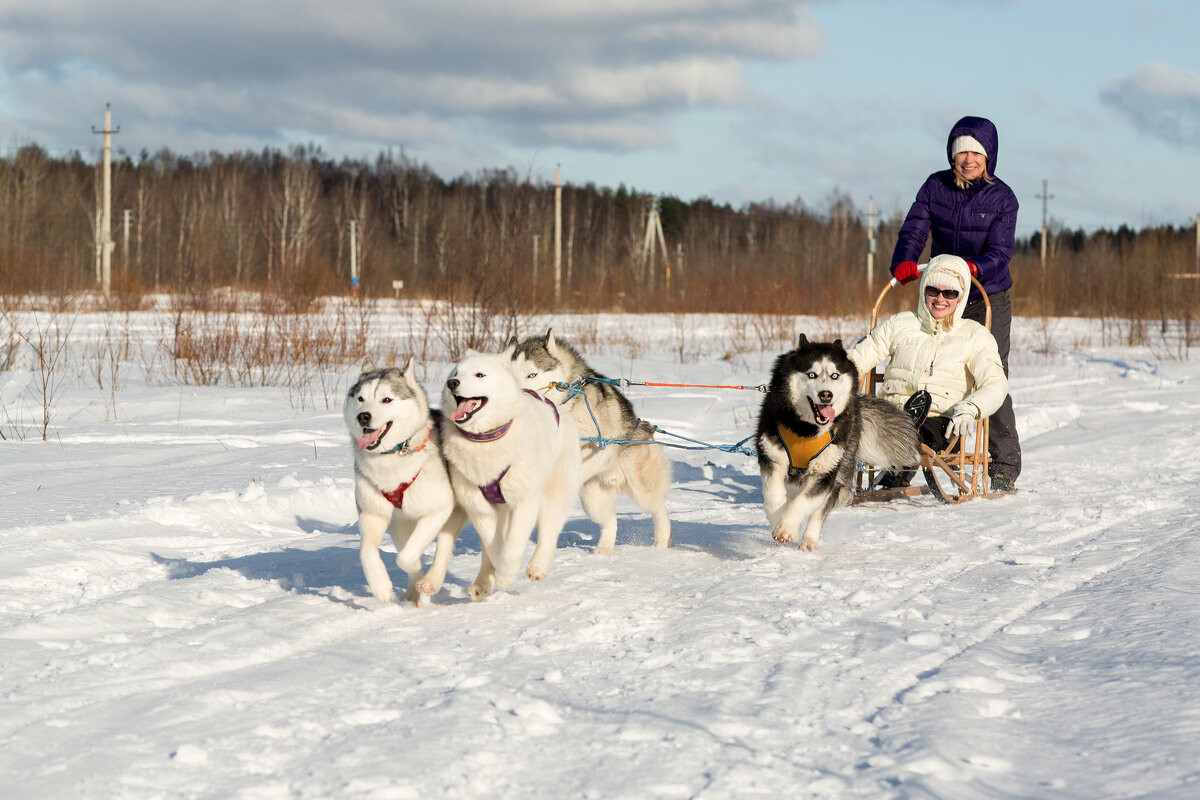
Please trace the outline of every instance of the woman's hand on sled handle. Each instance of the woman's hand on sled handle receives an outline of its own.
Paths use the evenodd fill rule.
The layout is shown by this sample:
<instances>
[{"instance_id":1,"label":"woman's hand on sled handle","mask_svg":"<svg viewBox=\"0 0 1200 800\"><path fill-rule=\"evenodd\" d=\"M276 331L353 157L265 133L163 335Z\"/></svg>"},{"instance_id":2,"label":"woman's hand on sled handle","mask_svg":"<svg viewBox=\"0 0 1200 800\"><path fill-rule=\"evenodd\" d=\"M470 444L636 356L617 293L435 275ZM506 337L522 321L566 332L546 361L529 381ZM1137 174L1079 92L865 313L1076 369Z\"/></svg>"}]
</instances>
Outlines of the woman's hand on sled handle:
<instances>
[{"instance_id":1,"label":"woman's hand on sled handle","mask_svg":"<svg viewBox=\"0 0 1200 800\"><path fill-rule=\"evenodd\" d=\"M960 401L951 408L951 420L947 430L947 435L964 437L969 433L974 423L978 418L979 410L971 401Z\"/></svg>"},{"instance_id":2,"label":"woman's hand on sled handle","mask_svg":"<svg viewBox=\"0 0 1200 800\"><path fill-rule=\"evenodd\" d=\"M915 261L903 261L897 264L893 272L893 285L898 284L903 285L911 282L919 277L922 270Z\"/></svg>"}]
</instances>

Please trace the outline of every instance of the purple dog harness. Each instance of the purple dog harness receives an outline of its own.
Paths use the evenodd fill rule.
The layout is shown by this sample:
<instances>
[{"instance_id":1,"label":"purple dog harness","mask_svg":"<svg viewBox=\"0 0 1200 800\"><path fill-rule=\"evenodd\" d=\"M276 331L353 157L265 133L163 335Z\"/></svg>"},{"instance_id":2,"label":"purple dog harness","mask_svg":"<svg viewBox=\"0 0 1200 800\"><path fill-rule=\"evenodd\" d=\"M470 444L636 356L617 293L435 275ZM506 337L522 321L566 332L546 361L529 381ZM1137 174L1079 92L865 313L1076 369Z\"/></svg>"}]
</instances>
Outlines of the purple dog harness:
<instances>
[{"instance_id":1,"label":"purple dog harness","mask_svg":"<svg viewBox=\"0 0 1200 800\"><path fill-rule=\"evenodd\" d=\"M511 465L503 470L497 478L488 484L479 486L482 495L488 502L494 505L506 504L501 488L500 483L511 467ZM467 434L463 432L466 436L474 441L493 441L503 436L511 428L512 420L504 425L484 434ZM560 423L559 411L556 405L547 398L529 389L524 389L526 393L548 404L554 413L556 425Z\"/></svg>"}]
</instances>

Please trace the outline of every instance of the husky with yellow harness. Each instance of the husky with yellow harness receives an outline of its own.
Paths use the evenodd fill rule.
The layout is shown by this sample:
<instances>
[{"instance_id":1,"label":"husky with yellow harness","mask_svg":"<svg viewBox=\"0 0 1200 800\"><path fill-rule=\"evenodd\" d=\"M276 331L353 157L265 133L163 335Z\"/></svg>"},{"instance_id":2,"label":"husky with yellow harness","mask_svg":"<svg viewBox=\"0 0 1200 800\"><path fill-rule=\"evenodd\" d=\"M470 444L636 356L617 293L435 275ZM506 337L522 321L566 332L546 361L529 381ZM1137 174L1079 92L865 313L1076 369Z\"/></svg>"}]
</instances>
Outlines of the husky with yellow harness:
<instances>
[{"instance_id":1,"label":"husky with yellow harness","mask_svg":"<svg viewBox=\"0 0 1200 800\"><path fill-rule=\"evenodd\" d=\"M797 348L776 358L770 383L760 410L756 441L763 488L764 508L776 542L789 544L802 536L798 547L812 551L819 546L821 528L830 512L850 498L858 462L878 464L909 464L918 462L918 434L909 415L889 402L858 393L859 377L840 340L830 343L814 343L801 333Z\"/></svg>"}]
</instances>

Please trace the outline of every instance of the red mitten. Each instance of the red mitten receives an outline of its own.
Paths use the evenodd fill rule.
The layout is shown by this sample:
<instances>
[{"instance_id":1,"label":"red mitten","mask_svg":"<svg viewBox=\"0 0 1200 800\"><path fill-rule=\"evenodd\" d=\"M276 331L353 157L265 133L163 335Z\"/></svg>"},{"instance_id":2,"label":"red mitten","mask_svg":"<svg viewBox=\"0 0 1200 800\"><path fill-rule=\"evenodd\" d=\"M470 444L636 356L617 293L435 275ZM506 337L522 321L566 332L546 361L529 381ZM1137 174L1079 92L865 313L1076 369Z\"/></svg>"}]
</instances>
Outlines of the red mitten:
<instances>
[{"instance_id":1,"label":"red mitten","mask_svg":"<svg viewBox=\"0 0 1200 800\"><path fill-rule=\"evenodd\" d=\"M977 265L972 261L966 260L971 276L978 278L979 272Z\"/></svg>"},{"instance_id":2,"label":"red mitten","mask_svg":"<svg viewBox=\"0 0 1200 800\"><path fill-rule=\"evenodd\" d=\"M918 278L920 274L916 262L912 261L903 261L896 265L893 271L893 275L900 284L906 284Z\"/></svg>"}]
</instances>

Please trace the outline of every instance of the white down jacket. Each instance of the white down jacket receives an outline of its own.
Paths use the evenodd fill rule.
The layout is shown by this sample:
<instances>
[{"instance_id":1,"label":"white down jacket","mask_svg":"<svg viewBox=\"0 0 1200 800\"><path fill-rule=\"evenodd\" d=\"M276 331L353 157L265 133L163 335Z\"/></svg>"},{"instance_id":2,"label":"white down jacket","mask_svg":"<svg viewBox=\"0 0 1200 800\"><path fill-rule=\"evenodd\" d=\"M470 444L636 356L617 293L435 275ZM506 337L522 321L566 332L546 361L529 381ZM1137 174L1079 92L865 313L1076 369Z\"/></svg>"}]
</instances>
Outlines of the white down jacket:
<instances>
[{"instance_id":1,"label":"white down jacket","mask_svg":"<svg viewBox=\"0 0 1200 800\"><path fill-rule=\"evenodd\" d=\"M967 400L977 408L977 418L989 416L998 410L1010 390L995 339L983 325L963 318L971 275L965 261L954 255L940 255L930 260L920 283L919 305L916 311L901 312L883 321L849 351L849 356L862 376L888 358L880 393L883 398L900 406L917 390L926 389L932 397L931 416L949 416L950 408L960 401ZM962 293L954 315L938 321L931 316L924 301L925 286L936 272L944 279L948 271L956 278Z\"/></svg>"}]
</instances>

